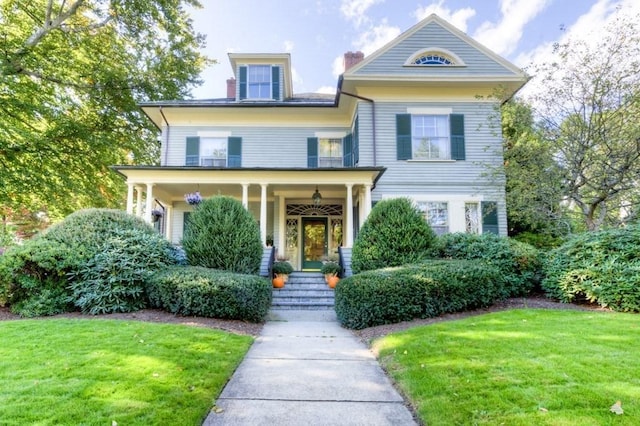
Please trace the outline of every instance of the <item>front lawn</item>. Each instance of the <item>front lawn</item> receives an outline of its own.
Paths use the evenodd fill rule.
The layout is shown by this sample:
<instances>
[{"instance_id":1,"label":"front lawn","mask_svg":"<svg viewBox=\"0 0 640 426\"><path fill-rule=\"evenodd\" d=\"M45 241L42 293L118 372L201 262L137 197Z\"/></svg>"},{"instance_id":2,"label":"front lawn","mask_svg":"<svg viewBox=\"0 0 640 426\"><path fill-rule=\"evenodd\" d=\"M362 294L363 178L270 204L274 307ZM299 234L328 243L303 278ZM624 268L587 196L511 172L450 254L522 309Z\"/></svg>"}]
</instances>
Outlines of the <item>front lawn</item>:
<instances>
[{"instance_id":1,"label":"front lawn","mask_svg":"<svg viewBox=\"0 0 640 426\"><path fill-rule=\"evenodd\" d=\"M47 425L70 424L97 425L144 425L165 424L200 425L217 397L250 346L253 338L204 328L130 321L96 320L46 319L46 320L0 321L0 418L3 424L32 424Z\"/></svg>"},{"instance_id":2,"label":"front lawn","mask_svg":"<svg viewBox=\"0 0 640 426\"><path fill-rule=\"evenodd\" d=\"M412 403L424 424L443 425L463 424L550 425L640 425L640 315L590 311L522 309L488 314L455 321L419 327L389 335L374 342L374 346L380 351L380 361ZM617 415L609 410L616 401L621 401L623 414Z\"/></svg>"}]
</instances>

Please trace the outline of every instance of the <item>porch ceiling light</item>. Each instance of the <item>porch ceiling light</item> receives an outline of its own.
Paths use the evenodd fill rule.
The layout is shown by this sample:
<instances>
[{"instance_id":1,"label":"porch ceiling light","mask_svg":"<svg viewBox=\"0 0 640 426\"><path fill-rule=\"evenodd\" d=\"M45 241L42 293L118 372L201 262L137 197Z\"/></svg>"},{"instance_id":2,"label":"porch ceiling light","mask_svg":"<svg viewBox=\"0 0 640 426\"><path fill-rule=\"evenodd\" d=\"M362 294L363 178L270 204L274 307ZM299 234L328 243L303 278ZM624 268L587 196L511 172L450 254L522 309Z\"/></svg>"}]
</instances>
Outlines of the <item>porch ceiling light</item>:
<instances>
[{"instance_id":1,"label":"porch ceiling light","mask_svg":"<svg viewBox=\"0 0 640 426\"><path fill-rule=\"evenodd\" d=\"M319 206L320 205L322 200L322 196L319 192L318 190L318 186L317 185L315 191L313 194L311 198L312 198L313 203L315 206Z\"/></svg>"}]
</instances>

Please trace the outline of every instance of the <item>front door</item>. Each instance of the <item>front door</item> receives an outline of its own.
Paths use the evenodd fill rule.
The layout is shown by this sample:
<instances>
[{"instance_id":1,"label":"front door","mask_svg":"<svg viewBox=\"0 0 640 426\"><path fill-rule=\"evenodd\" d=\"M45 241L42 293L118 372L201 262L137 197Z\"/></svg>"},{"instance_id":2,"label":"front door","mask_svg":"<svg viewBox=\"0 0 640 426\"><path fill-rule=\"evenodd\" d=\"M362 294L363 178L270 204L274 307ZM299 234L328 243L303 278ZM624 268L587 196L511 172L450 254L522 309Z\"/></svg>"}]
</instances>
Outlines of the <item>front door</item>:
<instances>
[{"instance_id":1,"label":"front door","mask_svg":"<svg viewBox=\"0 0 640 426\"><path fill-rule=\"evenodd\" d=\"M327 218L302 218L303 236L303 255L302 270L317 270L321 269L323 257L327 255L328 240L327 237Z\"/></svg>"}]
</instances>

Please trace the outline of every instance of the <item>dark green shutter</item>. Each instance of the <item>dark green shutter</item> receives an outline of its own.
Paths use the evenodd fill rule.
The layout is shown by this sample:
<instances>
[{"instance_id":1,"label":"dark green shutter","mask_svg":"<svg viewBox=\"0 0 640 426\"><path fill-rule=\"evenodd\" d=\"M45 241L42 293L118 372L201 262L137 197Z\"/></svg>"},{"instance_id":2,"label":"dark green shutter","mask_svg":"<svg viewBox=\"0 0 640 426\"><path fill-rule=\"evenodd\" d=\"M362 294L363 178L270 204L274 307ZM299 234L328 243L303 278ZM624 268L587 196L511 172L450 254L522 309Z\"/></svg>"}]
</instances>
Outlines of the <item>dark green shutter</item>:
<instances>
[{"instance_id":1,"label":"dark green shutter","mask_svg":"<svg viewBox=\"0 0 640 426\"><path fill-rule=\"evenodd\" d=\"M185 166L195 166L199 165L199 147L200 137L186 137L186 147Z\"/></svg>"},{"instance_id":2,"label":"dark green shutter","mask_svg":"<svg viewBox=\"0 0 640 426\"><path fill-rule=\"evenodd\" d=\"M353 139L351 133L343 138L343 167L353 167L353 145L352 141Z\"/></svg>"},{"instance_id":3,"label":"dark green shutter","mask_svg":"<svg viewBox=\"0 0 640 426\"><path fill-rule=\"evenodd\" d=\"M272 66L272 99L276 100L280 100L280 67L276 66Z\"/></svg>"},{"instance_id":4,"label":"dark green shutter","mask_svg":"<svg viewBox=\"0 0 640 426\"><path fill-rule=\"evenodd\" d=\"M358 116L356 116L354 125L353 134L353 165L356 166L359 162L359 123Z\"/></svg>"},{"instance_id":5,"label":"dark green shutter","mask_svg":"<svg viewBox=\"0 0 640 426\"><path fill-rule=\"evenodd\" d=\"M242 137L228 137L228 167L241 167Z\"/></svg>"},{"instance_id":6,"label":"dark green shutter","mask_svg":"<svg viewBox=\"0 0 640 426\"><path fill-rule=\"evenodd\" d=\"M498 235L499 233L497 202L481 202L482 220L482 224L483 234L492 233Z\"/></svg>"},{"instance_id":7,"label":"dark green shutter","mask_svg":"<svg viewBox=\"0 0 640 426\"><path fill-rule=\"evenodd\" d=\"M189 226L189 222L190 212L183 212L183 239Z\"/></svg>"},{"instance_id":8,"label":"dark green shutter","mask_svg":"<svg viewBox=\"0 0 640 426\"><path fill-rule=\"evenodd\" d=\"M456 160L465 160L465 143L464 120L464 116L461 114L450 114L450 125L451 147L451 159Z\"/></svg>"},{"instance_id":9,"label":"dark green shutter","mask_svg":"<svg viewBox=\"0 0 640 426\"><path fill-rule=\"evenodd\" d=\"M412 158L411 122L411 114L396 114L397 154L397 160L407 160Z\"/></svg>"},{"instance_id":10,"label":"dark green shutter","mask_svg":"<svg viewBox=\"0 0 640 426\"><path fill-rule=\"evenodd\" d=\"M239 69L239 97L241 100L247 98L247 67L245 66L240 66Z\"/></svg>"},{"instance_id":11,"label":"dark green shutter","mask_svg":"<svg viewBox=\"0 0 640 426\"><path fill-rule=\"evenodd\" d=\"M308 168L318 168L318 138L311 137L307 139Z\"/></svg>"}]
</instances>

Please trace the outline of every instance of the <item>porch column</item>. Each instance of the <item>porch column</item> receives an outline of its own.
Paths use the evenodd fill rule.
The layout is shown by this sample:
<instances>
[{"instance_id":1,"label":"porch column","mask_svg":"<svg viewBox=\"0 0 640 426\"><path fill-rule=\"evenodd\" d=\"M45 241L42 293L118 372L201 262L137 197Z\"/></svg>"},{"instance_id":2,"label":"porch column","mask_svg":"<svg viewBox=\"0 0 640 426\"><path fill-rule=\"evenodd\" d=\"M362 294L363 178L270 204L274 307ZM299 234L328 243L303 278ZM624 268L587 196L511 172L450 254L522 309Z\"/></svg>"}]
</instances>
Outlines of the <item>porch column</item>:
<instances>
[{"instance_id":1,"label":"porch column","mask_svg":"<svg viewBox=\"0 0 640 426\"><path fill-rule=\"evenodd\" d=\"M136 210L135 214L139 217L142 217L142 186L135 186L135 187L137 194L136 206Z\"/></svg>"},{"instance_id":2,"label":"porch column","mask_svg":"<svg viewBox=\"0 0 640 426\"><path fill-rule=\"evenodd\" d=\"M346 200L346 247L353 247L353 184L346 184L347 193Z\"/></svg>"},{"instance_id":3,"label":"porch column","mask_svg":"<svg viewBox=\"0 0 640 426\"><path fill-rule=\"evenodd\" d=\"M281 194L278 198L278 212L279 210L278 221L279 227L277 247L278 251L278 255L282 256L286 256L286 235L287 231L286 220L286 214L285 197Z\"/></svg>"},{"instance_id":4,"label":"porch column","mask_svg":"<svg viewBox=\"0 0 640 426\"><path fill-rule=\"evenodd\" d=\"M242 203L245 209L248 209L248 190L249 184L247 183L242 183Z\"/></svg>"},{"instance_id":5,"label":"porch column","mask_svg":"<svg viewBox=\"0 0 640 426\"><path fill-rule=\"evenodd\" d=\"M263 245L266 245L267 227L267 184L261 184L261 193L260 216L260 226L261 240L263 243Z\"/></svg>"},{"instance_id":6,"label":"porch column","mask_svg":"<svg viewBox=\"0 0 640 426\"><path fill-rule=\"evenodd\" d=\"M133 208L134 184L132 183L127 183L127 188L128 186L127 193L126 208L126 212L129 214L133 214Z\"/></svg>"},{"instance_id":7,"label":"porch column","mask_svg":"<svg viewBox=\"0 0 640 426\"><path fill-rule=\"evenodd\" d=\"M172 227L173 215L174 211L172 206L166 206L165 209L165 216L164 220L165 226L165 237L168 241L172 242Z\"/></svg>"},{"instance_id":8,"label":"porch column","mask_svg":"<svg viewBox=\"0 0 640 426\"><path fill-rule=\"evenodd\" d=\"M364 186L365 190L364 195L364 220L366 220L371 211L371 191L372 185L370 184L365 184ZM360 225L361 227L364 222L365 221L361 221Z\"/></svg>"},{"instance_id":9,"label":"porch column","mask_svg":"<svg viewBox=\"0 0 640 426\"><path fill-rule=\"evenodd\" d=\"M152 183L147 183L146 186L146 205L144 217L144 220L148 222L148 223L152 223L151 213L153 206L153 188L154 184Z\"/></svg>"}]
</instances>

